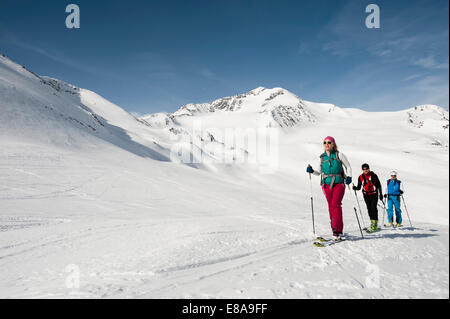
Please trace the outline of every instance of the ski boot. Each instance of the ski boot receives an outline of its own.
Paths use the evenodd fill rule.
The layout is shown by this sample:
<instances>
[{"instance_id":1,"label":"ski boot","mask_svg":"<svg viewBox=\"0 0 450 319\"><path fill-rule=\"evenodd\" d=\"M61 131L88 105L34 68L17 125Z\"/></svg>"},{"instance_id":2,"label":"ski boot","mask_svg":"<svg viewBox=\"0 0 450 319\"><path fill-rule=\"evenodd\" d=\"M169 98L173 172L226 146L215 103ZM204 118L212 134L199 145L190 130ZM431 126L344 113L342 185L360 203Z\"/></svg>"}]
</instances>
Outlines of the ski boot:
<instances>
[{"instance_id":1,"label":"ski boot","mask_svg":"<svg viewBox=\"0 0 450 319\"><path fill-rule=\"evenodd\" d=\"M377 221L375 220L371 220L371 224L370 229L372 231L376 231L378 227L377 226Z\"/></svg>"},{"instance_id":2,"label":"ski boot","mask_svg":"<svg viewBox=\"0 0 450 319\"><path fill-rule=\"evenodd\" d=\"M376 220L371 220L371 224L369 229L366 231L369 233L373 233L379 231L378 225L378 221Z\"/></svg>"},{"instance_id":3,"label":"ski boot","mask_svg":"<svg viewBox=\"0 0 450 319\"><path fill-rule=\"evenodd\" d=\"M397 223L396 227L402 227L403 225L401 223Z\"/></svg>"}]
</instances>

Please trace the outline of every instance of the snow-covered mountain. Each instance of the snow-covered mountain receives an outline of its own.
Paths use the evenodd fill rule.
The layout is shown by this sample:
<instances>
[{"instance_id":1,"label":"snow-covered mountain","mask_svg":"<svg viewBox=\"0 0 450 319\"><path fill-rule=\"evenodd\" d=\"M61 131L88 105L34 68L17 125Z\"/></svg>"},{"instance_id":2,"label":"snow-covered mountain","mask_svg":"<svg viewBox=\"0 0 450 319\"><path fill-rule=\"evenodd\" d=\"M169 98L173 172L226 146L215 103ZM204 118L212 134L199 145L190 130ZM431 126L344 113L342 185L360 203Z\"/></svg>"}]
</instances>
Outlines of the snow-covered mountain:
<instances>
[{"instance_id":1,"label":"snow-covered mountain","mask_svg":"<svg viewBox=\"0 0 450 319\"><path fill-rule=\"evenodd\" d=\"M331 104L317 103L305 101L285 89L277 88L270 89L259 87L247 93L223 98L207 103L185 105L172 114L158 113L137 118L92 91L78 88L59 80L37 75L16 64L5 56L1 56L2 86L1 85L3 115L0 120L3 136L8 134L26 139L37 139L62 145L71 144L86 147L93 138L102 140L138 155L160 160L169 160L172 147L181 140L190 140L196 149L189 150L192 158L199 150L214 161L215 154L207 148L222 148L222 152L248 152L248 149L242 149L226 143L221 136L216 136L213 130L229 128L269 128L294 129L282 132L293 132L299 129L347 119L359 122L359 116L376 117L377 113L369 113L354 109L343 109ZM448 112L439 106L426 105L399 112L380 114L386 117L394 117L399 126L406 122L413 128L421 129L423 137L427 139L430 144L448 147ZM195 123L202 123L203 132L192 131ZM209 144L195 142L207 141Z\"/></svg>"},{"instance_id":2,"label":"snow-covered mountain","mask_svg":"<svg viewBox=\"0 0 450 319\"><path fill-rule=\"evenodd\" d=\"M270 127L292 127L304 122L315 122L315 117L308 109L300 98L285 89L279 88L268 89L259 87L249 92L230 97L221 98L210 103L194 104L188 104L183 106L172 115L176 118L186 116L191 116L214 112L223 113L233 112L239 114L252 113L254 118L263 126Z\"/></svg>"},{"instance_id":3,"label":"snow-covered mountain","mask_svg":"<svg viewBox=\"0 0 450 319\"><path fill-rule=\"evenodd\" d=\"M449 115L447 111L441 107L434 105L421 105L415 107L410 110L407 110L408 120L409 123L418 128L424 127L427 129L432 130L438 132L449 129Z\"/></svg>"},{"instance_id":4,"label":"snow-covered mountain","mask_svg":"<svg viewBox=\"0 0 450 319\"><path fill-rule=\"evenodd\" d=\"M348 117L349 113L334 105L330 104L309 102L301 99L292 93L282 88L274 88L270 89L259 87L249 92L230 97L224 97L209 103L191 104L184 105L172 114L164 113L149 114L140 118L153 127L161 128L174 126L187 117L193 117L205 115L218 114L218 117L233 115L236 119L243 114L251 114L253 119L257 121L260 127L277 127L284 128L297 126L303 123L319 123L329 117ZM414 126L419 128L424 126L426 121L429 128L437 132L448 129L448 111L441 107L434 105L420 105L401 112L406 113L404 119Z\"/></svg>"},{"instance_id":5,"label":"snow-covered mountain","mask_svg":"<svg viewBox=\"0 0 450 319\"><path fill-rule=\"evenodd\" d=\"M54 79L34 74L4 56L0 56L0 258L0 297L149 297L314 298L339 297L369 298L448 297L448 170L449 160L448 111L436 106L425 105L395 112L371 112L306 101L281 88L258 88L247 93L200 104L187 104L172 114L159 113L137 118L95 93ZM356 205L354 194L348 191L343 203L345 230L350 240L331 249L319 252L311 244L310 184L305 169L307 164L317 165L323 137L332 134L351 162L355 179L362 163L368 162L384 183L391 169L397 170L406 190L405 194L414 229L385 231L361 241L353 209ZM257 134L259 128L277 132L276 146L277 164L275 171L261 173L257 163L241 162L237 158L255 159L256 149L229 139L222 132L232 128L232 137L240 138L246 129ZM317 179L312 182L317 232L326 236L330 232L327 208ZM377 289L368 285L366 279L373 266L383 275ZM191 161L184 166L173 159L174 151L187 153ZM80 288L67 285L67 276L79 270ZM233 159L225 163L220 160L225 157Z\"/></svg>"},{"instance_id":6,"label":"snow-covered mountain","mask_svg":"<svg viewBox=\"0 0 450 319\"><path fill-rule=\"evenodd\" d=\"M331 104L304 101L292 93L282 88L276 88L270 89L259 87L247 93L219 99L209 103L189 104L183 106L172 114L164 113L150 114L139 118L150 126L157 128L164 128L184 125L188 120L197 119L214 122L214 118L218 118L220 123L227 118L226 125L232 127L244 124L248 127L263 127L286 128L325 122L330 119L356 117L361 113L371 117L370 113L355 109L343 109ZM434 105L420 105L404 111L400 111L401 117L399 123L406 121L416 128L427 127L424 131L447 134L449 120L448 111L441 107ZM238 125L232 123L239 123Z\"/></svg>"},{"instance_id":7,"label":"snow-covered mountain","mask_svg":"<svg viewBox=\"0 0 450 319\"><path fill-rule=\"evenodd\" d=\"M288 139L299 134L311 127L323 127L332 126L334 130L347 121L346 128L351 131L351 126L360 127L360 122L367 126L359 132L379 129L373 123L384 123L380 126L388 125L386 132L396 132L397 127L413 134L418 134L423 142L430 145L448 147L449 143L448 134L448 111L438 106L431 105L419 106L402 111L377 113L364 111L357 109L346 109L330 104L305 101L285 89L277 88L269 89L260 87L247 93L223 98L207 103L185 105L173 113L159 113L147 115L139 118L150 127L168 131L175 136L187 136L192 137L195 126L201 126L203 131L197 138L211 143L197 146L210 155L212 159L217 158L211 148L211 144L219 145L222 149L219 154L235 153L238 149L249 152L247 145L241 145L237 149L227 143L220 134L228 129L251 128L277 128L281 129L283 139Z\"/></svg>"},{"instance_id":8,"label":"snow-covered mountain","mask_svg":"<svg viewBox=\"0 0 450 319\"><path fill-rule=\"evenodd\" d=\"M159 160L168 160L169 150L162 149L155 144L155 138L145 125L127 112L93 92L73 86L58 80L36 75L4 56L0 56L0 92L1 96L0 105L2 112L0 119L0 127L3 139L11 135L15 138L34 142L52 144L62 146L87 148L97 147L100 139L102 144L109 143L137 155L149 157Z\"/></svg>"}]
</instances>

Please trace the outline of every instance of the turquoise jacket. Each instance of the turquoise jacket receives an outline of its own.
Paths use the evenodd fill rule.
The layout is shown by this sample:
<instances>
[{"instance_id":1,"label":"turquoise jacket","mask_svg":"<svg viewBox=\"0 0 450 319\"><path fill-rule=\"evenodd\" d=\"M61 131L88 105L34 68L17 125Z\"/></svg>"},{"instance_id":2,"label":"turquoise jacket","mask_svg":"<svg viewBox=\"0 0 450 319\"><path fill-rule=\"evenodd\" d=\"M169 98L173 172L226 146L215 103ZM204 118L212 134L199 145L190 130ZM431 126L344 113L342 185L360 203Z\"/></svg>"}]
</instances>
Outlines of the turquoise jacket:
<instances>
[{"instance_id":1,"label":"turquoise jacket","mask_svg":"<svg viewBox=\"0 0 450 319\"><path fill-rule=\"evenodd\" d=\"M321 170L324 175L335 174L339 174L339 176L335 176L334 184L343 183L344 179L342 175L343 171L343 167L340 161L336 159L336 152L334 151L330 152L330 156L329 157L325 151L322 155L323 164L322 162ZM323 182L324 184L331 185L333 178L334 177L326 177Z\"/></svg>"},{"instance_id":2,"label":"turquoise jacket","mask_svg":"<svg viewBox=\"0 0 450 319\"><path fill-rule=\"evenodd\" d=\"M387 194L390 195L396 195L396 196L400 195L401 187L401 181L396 179L397 180L389 179L387 182Z\"/></svg>"}]
</instances>

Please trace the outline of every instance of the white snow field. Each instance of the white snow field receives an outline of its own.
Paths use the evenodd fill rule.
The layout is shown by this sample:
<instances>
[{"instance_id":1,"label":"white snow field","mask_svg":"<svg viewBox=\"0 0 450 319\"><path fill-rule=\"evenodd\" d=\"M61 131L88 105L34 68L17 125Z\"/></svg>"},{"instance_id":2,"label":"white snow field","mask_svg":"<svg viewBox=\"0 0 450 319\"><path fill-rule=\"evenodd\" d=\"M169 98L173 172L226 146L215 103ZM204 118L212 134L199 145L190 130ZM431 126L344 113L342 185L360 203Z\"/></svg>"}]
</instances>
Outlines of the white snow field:
<instances>
[{"instance_id":1,"label":"white snow field","mask_svg":"<svg viewBox=\"0 0 450 319\"><path fill-rule=\"evenodd\" d=\"M171 114L152 114L138 119L94 93L56 80L35 75L5 57L0 55L0 298L449 298L449 160L448 111L436 106L427 105L403 111L375 113L304 101L286 90L258 88L248 93L203 104L190 104ZM343 205L347 241L325 248L313 247L309 180L305 170L308 163L317 166L323 137L333 135L353 166L353 179L357 178L361 164L367 161L385 183L391 170L396 169L405 186L405 198L414 227L410 228L405 211L403 228L367 234L362 241L353 209L356 205L354 193L347 191ZM255 156L252 149L233 145L219 137L221 129L270 127L278 133L276 170L266 171L256 164L234 162L220 163L220 154ZM197 136L211 143L187 143L196 159L201 153L208 163L178 163L169 152L179 136ZM317 234L330 237L327 208L316 177L313 188ZM191 131L199 122L205 130L199 134ZM366 226L368 217L360 195Z\"/></svg>"}]
</instances>

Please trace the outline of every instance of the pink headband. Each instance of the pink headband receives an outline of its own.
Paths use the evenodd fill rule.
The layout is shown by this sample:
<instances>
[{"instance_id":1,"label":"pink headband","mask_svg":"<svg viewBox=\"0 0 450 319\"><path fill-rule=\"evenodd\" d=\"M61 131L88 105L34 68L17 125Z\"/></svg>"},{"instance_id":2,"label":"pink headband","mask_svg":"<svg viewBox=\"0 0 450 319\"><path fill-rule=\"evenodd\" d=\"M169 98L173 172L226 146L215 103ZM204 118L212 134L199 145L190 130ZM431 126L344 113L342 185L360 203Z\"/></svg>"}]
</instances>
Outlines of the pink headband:
<instances>
[{"instance_id":1,"label":"pink headband","mask_svg":"<svg viewBox=\"0 0 450 319\"><path fill-rule=\"evenodd\" d=\"M335 139L333 137L329 136L328 136L323 140L326 141L324 140L328 140L332 142L334 143L332 144L337 144L335 143Z\"/></svg>"}]
</instances>

